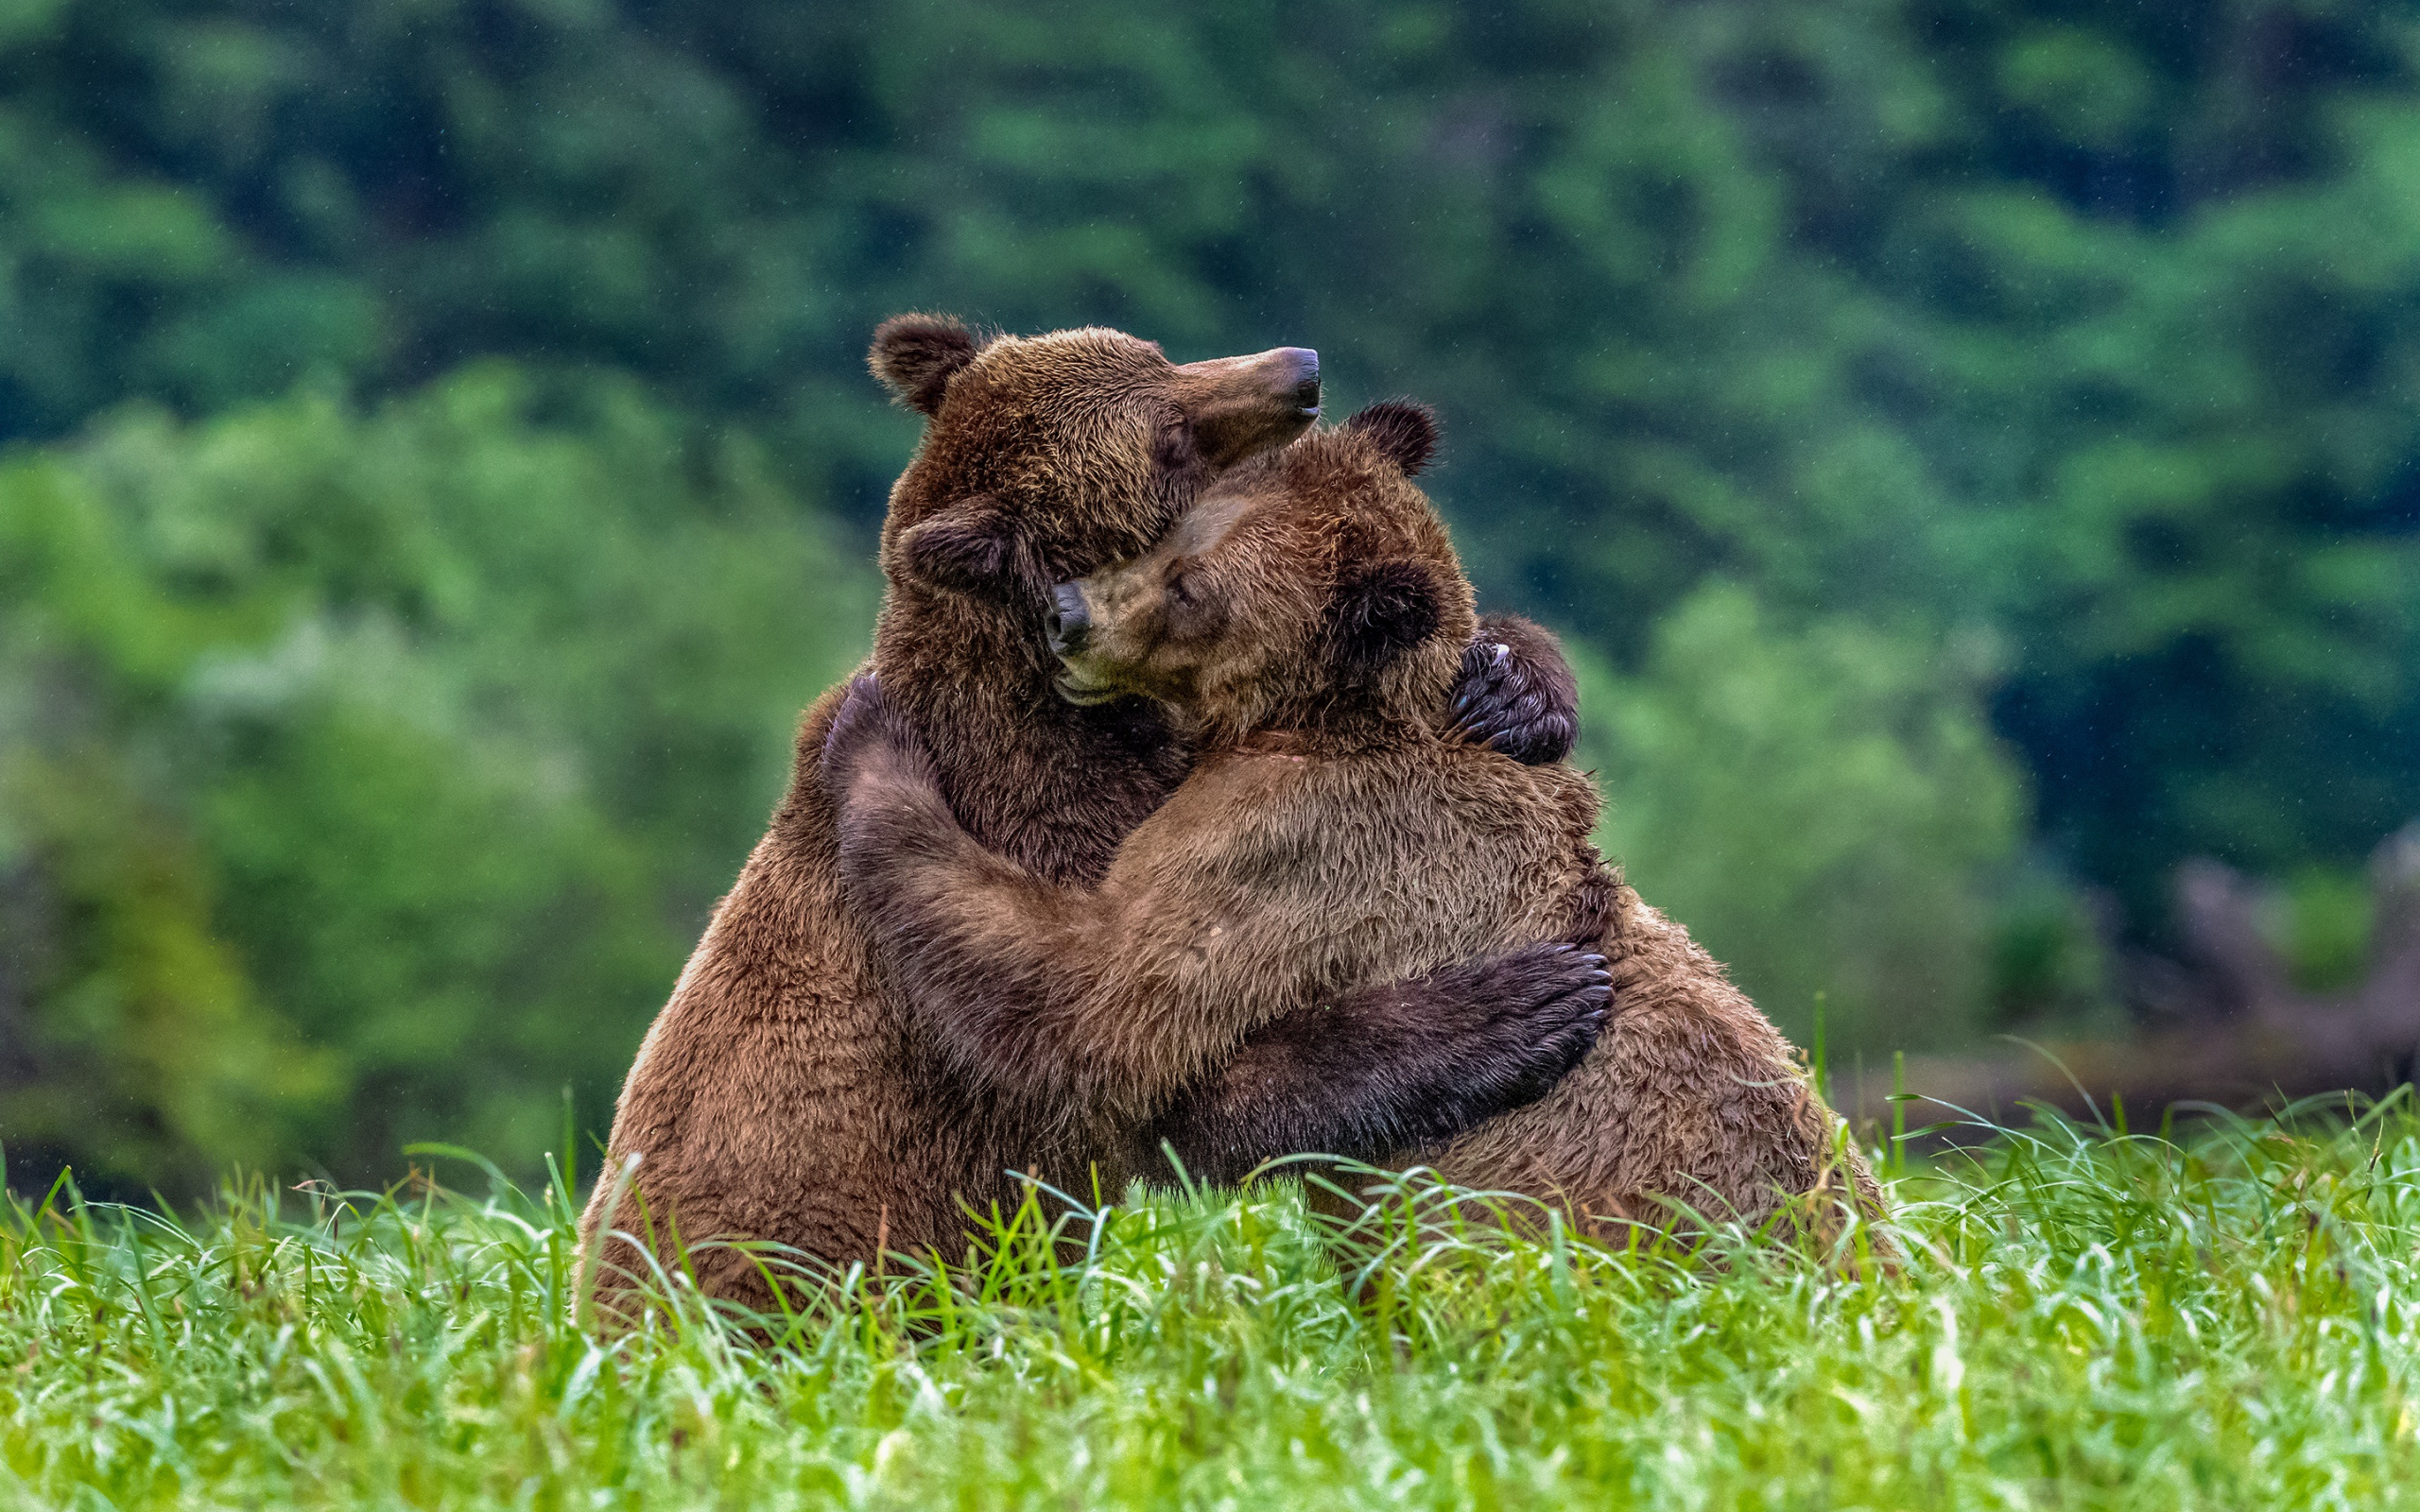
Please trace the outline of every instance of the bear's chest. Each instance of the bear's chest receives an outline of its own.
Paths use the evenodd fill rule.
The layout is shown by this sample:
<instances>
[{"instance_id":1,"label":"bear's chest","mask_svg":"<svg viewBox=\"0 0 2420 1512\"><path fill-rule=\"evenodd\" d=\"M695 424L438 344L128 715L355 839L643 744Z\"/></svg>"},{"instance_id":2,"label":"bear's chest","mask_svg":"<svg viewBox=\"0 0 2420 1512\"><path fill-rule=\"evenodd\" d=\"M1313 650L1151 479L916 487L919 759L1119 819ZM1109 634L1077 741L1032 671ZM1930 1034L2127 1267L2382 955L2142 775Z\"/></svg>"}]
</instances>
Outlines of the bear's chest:
<instances>
[{"instance_id":1,"label":"bear's chest","mask_svg":"<svg viewBox=\"0 0 2420 1512\"><path fill-rule=\"evenodd\" d=\"M980 742L961 745L965 759L942 771L942 787L961 825L985 847L1056 885L1094 886L1107 874L1120 845L1133 830L1159 809L1183 782L1190 765L1184 750L1171 743L1139 748L1132 742L1077 737L1034 747L1023 742L997 742L987 756Z\"/></svg>"}]
</instances>

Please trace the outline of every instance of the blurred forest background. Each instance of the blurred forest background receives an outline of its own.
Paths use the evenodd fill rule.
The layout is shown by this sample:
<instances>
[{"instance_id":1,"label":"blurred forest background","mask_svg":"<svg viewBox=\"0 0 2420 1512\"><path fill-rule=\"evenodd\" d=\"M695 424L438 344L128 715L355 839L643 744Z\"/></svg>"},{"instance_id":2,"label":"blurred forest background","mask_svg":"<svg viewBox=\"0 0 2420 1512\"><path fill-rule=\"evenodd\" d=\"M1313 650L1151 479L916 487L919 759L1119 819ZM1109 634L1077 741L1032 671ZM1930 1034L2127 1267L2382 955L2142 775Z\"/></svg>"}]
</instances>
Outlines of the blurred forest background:
<instances>
[{"instance_id":1,"label":"blurred forest background","mask_svg":"<svg viewBox=\"0 0 2420 1512\"><path fill-rule=\"evenodd\" d=\"M1011 331L1109 322L1163 341L1178 361L1295 343L1322 351L1333 413L1399 391L1440 406L1447 455L1432 482L1487 601L1552 623L1586 668L1587 757L1609 790L1608 844L1803 1040L1823 992L1834 1059L2177 1012L2172 878L2200 856L2259 877L2262 928L2313 990L2360 976L2373 925L2363 861L2420 803L2420 12L2321 0L2180 0L2154 6L1928 0L987 6L770 0L0 0L0 1137L20 1183L72 1160L92 1186L188 1191L232 1160L389 1177L409 1139L456 1140L526 1169L574 1106L599 1131L639 1036L779 792L794 713L862 653L876 599L872 534L917 429L862 373L872 326L901 308L944 308Z\"/></svg>"}]
</instances>

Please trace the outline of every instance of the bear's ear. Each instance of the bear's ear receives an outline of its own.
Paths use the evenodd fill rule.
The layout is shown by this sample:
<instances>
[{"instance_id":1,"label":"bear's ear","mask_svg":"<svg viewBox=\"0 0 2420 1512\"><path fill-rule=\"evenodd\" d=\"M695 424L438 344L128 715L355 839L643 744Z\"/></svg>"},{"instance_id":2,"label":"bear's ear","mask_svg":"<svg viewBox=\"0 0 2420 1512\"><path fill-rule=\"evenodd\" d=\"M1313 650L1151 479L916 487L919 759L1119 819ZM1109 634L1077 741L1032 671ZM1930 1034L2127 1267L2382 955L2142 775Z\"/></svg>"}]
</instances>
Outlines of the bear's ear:
<instances>
[{"instance_id":1,"label":"bear's ear","mask_svg":"<svg viewBox=\"0 0 2420 1512\"><path fill-rule=\"evenodd\" d=\"M1342 428L1367 437L1380 452L1394 460L1408 477L1418 474L1433 457L1438 442L1438 425L1432 408L1408 400L1387 400L1371 404L1348 419Z\"/></svg>"},{"instance_id":2,"label":"bear's ear","mask_svg":"<svg viewBox=\"0 0 2420 1512\"><path fill-rule=\"evenodd\" d=\"M1328 615L1327 633L1330 662L1350 676L1367 676L1433 635L1442 621L1442 601L1432 574L1417 561L1399 559L1349 566L1340 576Z\"/></svg>"},{"instance_id":3,"label":"bear's ear","mask_svg":"<svg viewBox=\"0 0 2420 1512\"><path fill-rule=\"evenodd\" d=\"M949 379L973 360L979 348L965 324L951 317L912 313L893 317L877 327L869 352L868 365L874 376L891 390L897 401L930 417L938 412Z\"/></svg>"},{"instance_id":4,"label":"bear's ear","mask_svg":"<svg viewBox=\"0 0 2420 1512\"><path fill-rule=\"evenodd\" d=\"M977 495L951 506L908 530L898 538L896 570L928 584L966 593L997 594L1023 587L1038 594L1043 583L1012 523L990 495Z\"/></svg>"}]
</instances>

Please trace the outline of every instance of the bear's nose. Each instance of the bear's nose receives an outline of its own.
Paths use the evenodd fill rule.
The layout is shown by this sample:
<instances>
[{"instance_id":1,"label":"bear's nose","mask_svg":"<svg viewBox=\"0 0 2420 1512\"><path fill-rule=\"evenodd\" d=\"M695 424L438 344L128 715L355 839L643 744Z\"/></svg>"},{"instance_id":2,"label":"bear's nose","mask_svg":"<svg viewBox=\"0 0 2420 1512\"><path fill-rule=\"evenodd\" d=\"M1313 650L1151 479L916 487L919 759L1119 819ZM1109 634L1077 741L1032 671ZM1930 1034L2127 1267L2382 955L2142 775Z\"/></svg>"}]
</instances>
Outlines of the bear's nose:
<instances>
[{"instance_id":1,"label":"bear's nose","mask_svg":"<svg viewBox=\"0 0 2420 1512\"><path fill-rule=\"evenodd\" d=\"M1086 640L1090 627L1089 612L1080 585L1074 581L1059 584L1053 591L1053 604L1047 617L1047 629L1053 652L1063 657L1079 651Z\"/></svg>"},{"instance_id":2,"label":"bear's nose","mask_svg":"<svg viewBox=\"0 0 2420 1512\"><path fill-rule=\"evenodd\" d=\"M1313 349L1279 348L1281 357L1290 371L1292 385L1288 397L1299 411L1315 418L1321 403L1322 392L1318 353Z\"/></svg>"}]
</instances>

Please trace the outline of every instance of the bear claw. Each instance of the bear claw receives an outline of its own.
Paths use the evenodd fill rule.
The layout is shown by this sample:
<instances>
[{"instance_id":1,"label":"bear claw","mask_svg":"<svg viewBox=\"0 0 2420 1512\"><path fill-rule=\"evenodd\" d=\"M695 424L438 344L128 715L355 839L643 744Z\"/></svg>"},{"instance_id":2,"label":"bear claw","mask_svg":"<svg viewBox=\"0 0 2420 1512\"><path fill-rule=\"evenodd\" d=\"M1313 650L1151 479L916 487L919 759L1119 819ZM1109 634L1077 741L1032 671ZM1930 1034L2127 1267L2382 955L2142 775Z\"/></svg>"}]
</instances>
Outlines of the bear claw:
<instances>
[{"instance_id":1,"label":"bear claw","mask_svg":"<svg viewBox=\"0 0 2420 1512\"><path fill-rule=\"evenodd\" d=\"M1516 658L1505 642L1476 641L1464 652L1449 733L1530 765L1547 765L1568 756L1576 735L1576 710L1568 707L1568 696L1551 684L1539 669Z\"/></svg>"}]
</instances>

